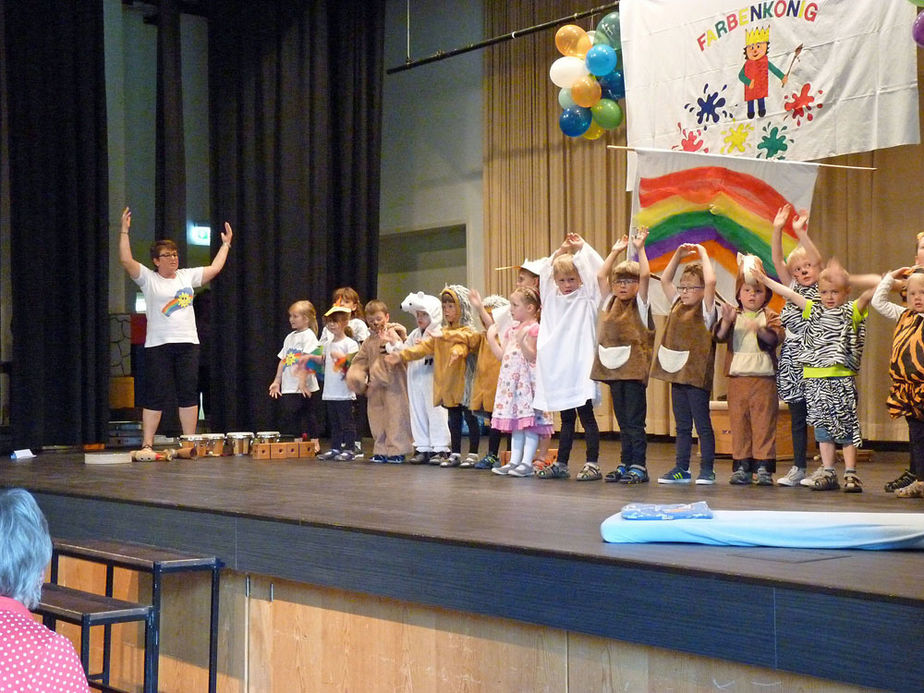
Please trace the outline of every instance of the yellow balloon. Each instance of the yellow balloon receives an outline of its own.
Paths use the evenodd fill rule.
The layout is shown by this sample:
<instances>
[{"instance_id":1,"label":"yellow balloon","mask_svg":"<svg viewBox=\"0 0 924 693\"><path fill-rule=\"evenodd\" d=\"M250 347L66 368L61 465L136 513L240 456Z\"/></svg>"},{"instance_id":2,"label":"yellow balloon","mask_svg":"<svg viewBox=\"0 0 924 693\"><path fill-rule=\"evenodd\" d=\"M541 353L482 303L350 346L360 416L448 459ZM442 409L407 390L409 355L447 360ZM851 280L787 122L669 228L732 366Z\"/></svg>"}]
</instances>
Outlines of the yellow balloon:
<instances>
[{"instance_id":1,"label":"yellow balloon","mask_svg":"<svg viewBox=\"0 0 924 693\"><path fill-rule=\"evenodd\" d=\"M555 43L557 48L562 55L567 56L584 58L588 50L592 47L592 43L585 30L576 25L565 25L558 30L555 37Z\"/></svg>"},{"instance_id":2,"label":"yellow balloon","mask_svg":"<svg viewBox=\"0 0 924 693\"><path fill-rule=\"evenodd\" d=\"M602 88L595 78L591 75L585 75L573 83L571 87L571 97L577 105L587 108L594 106L600 100L602 93Z\"/></svg>"},{"instance_id":3,"label":"yellow balloon","mask_svg":"<svg viewBox=\"0 0 924 693\"><path fill-rule=\"evenodd\" d=\"M596 123L592 121L590 126L586 132L581 136L584 138L591 141L595 140L599 138L604 134L605 130Z\"/></svg>"}]
</instances>

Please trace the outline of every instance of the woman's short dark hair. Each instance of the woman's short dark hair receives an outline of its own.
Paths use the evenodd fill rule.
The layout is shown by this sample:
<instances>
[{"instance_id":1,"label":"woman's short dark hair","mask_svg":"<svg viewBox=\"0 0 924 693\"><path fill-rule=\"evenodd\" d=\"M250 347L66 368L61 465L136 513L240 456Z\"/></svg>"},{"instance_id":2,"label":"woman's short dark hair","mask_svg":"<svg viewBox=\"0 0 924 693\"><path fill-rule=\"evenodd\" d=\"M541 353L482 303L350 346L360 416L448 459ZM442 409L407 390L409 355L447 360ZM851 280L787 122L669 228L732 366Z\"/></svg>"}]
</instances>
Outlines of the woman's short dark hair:
<instances>
[{"instance_id":1,"label":"woman's short dark hair","mask_svg":"<svg viewBox=\"0 0 924 693\"><path fill-rule=\"evenodd\" d=\"M150 246L150 258L153 260L159 257L163 250L174 252L178 252L178 247L174 241L169 239L160 239L162 240L157 240Z\"/></svg>"},{"instance_id":2,"label":"woman's short dark hair","mask_svg":"<svg viewBox=\"0 0 924 693\"><path fill-rule=\"evenodd\" d=\"M51 559L52 544L46 519L31 494L23 489L0 490L0 595L17 600L31 610L39 604L45 569Z\"/></svg>"}]
</instances>

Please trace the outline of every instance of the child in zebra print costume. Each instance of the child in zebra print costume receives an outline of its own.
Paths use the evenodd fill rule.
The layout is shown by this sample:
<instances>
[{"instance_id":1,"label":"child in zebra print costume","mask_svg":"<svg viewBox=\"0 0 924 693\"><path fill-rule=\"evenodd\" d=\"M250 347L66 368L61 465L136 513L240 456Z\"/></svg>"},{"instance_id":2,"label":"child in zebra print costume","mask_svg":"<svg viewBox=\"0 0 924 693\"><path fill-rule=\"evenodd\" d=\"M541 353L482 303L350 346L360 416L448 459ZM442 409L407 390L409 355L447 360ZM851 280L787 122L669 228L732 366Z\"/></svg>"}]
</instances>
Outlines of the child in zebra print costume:
<instances>
[{"instance_id":1,"label":"child in zebra print costume","mask_svg":"<svg viewBox=\"0 0 924 693\"><path fill-rule=\"evenodd\" d=\"M856 471L856 450L862 443L857 407L856 375L859 370L865 338L867 310L874 289L868 289L855 300L849 301L850 276L838 262L832 258L818 278L819 301L813 301L761 274L756 275L764 284L802 308L807 323L803 338L803 348L798 361L802 363L808 423L814 427L824 470L809 486L814 490L833 490L840 487L835 470L836 445L841 443L845 464L844 491L850 493L862 492L862 486Z\"/></svg>"},{"instance_id":2,"label":"child in zebra print costume","mask_svg":"<svg viewBox=\"0 0 924 693\"><path fill-rule=\"evenodd\" d=\"M777 392L780 399L787 403L790 413L793 448L793 465L787 474L777 481L779 486L796 486L805 477L807 465L806 454L808 438L807 425L807 408L803 386L802 366L798 359L802 346L802 335L806 326L800 306L788 301L780 312L780 319L785 331L785 338L782 344L778 361ZM807 299L817 301L819 297L817 280L821 267L821 255L809 237L807 228L808 212L804 210L793 216L792 227L800 243L786 258L783 254L782 241L782 230L793 211L792 207L787 204L779 210L774 220L771 248L774 267L781 282Z\"/></svg>"}]
</instances>

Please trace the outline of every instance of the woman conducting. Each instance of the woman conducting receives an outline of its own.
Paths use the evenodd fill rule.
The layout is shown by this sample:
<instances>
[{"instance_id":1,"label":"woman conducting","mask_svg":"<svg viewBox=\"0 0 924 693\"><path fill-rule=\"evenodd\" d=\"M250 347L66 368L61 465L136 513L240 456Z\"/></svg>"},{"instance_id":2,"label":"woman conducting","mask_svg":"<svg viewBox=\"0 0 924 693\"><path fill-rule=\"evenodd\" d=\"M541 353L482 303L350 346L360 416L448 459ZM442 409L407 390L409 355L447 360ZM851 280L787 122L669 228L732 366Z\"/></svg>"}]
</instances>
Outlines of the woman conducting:
<instances>
[{"instance_id":1,"label":"woman conducting","mask_svg":"<svg viewBox=\"0 0 924 693\"><path fill-rule=\"evenodd\" d=\"M193 307L194 289L207 283L221 271L226 262L233 234L230 224L226 221L221 236L222 243L210 266L179 269L178 248L172 240L157 240L151 245L150 256L155 269L151 270L132 258L129 236L131 221L131 211L127 206L122 214L119 247L120 262L130 277L140 287L145 299L147 323L144 358L144 387L142 421L142 448L151 448L164 408L171 395L175 393L183 435L195 434L198 417L198 378L200 351L198 335Z\"/></svg>"}]
</instances>

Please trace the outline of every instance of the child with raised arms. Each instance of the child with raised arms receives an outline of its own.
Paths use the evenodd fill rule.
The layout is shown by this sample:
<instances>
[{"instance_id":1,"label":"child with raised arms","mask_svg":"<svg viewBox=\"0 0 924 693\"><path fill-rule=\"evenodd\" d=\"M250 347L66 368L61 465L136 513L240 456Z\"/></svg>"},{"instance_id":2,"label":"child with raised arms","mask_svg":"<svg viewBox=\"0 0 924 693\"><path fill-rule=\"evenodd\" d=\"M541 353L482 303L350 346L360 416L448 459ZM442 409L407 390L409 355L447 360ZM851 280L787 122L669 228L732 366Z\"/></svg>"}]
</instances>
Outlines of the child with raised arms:
<instances>
[{"instance_id":1,"label":"child with raised arms","mask_svg":"<svg viewBox=\"0 0 924 693\"><path fill-rule=\"evenodd\" d=\"M807 463L806 454L808 442L807 407L803 385L803 368L798 359L802 349L802 338L806 325L801 308L791 301L787 301L780 314L780 320L785 332L785 337L780 350L777 369L777 393L780 400L786 402L790 413L793 450L793 464L787 474L777 480L777 484L786 487L797 486L806 476ZM771 250L775 270L780 282L806 299L815 301L819 299L817 280L821 267L821 254L809 237L807 228L808 212L804 210L793 216L792 227L800 243L788 256L784 257L782 243L782 229L793 213L792 207L787 204L778 210L773 223Z\"/></svg>"},{"instance_id":2,"label":"child with raised arms","mask_svg":"<svg viewBox=\"0 0 924 693\"><path fill-rule=\"evenodd\" d=\"M859 371L865 339L867 310L873 291L868 289L855 300L848 300L850 289L850 274L833 258L818 276L819 301L813 301L771 279L761 272L755 274L761 282L802 308L806 324L799 361L803 367L803 384L807 406L807 422L814 427L822 462L822 471L816 478L807 477L799 483L818 491L840 489L835 467L837 443L841 445L845 463L844 492L862 493L862 485L856 472L856 448L863 444L857 412L858 400L855 374Z\"/></svg>"},{"instance_id":3,"label":"child with raised arms","mask_svg":"<svg viewBox=\"0 0 924 693\"><path fill-rule=\"evenodd\" d=\"M561 411L561 426L556 463L537 469L536 476L543 479L560 479L569 477L568 465L574 436L576 420L579 416L585 432L586 460L579 476L589 478L599 475L599 431L593 409L598 393L597 385L590 377L596 345L596 314L600 299L597 275L604 261L578 234L569 233L549 265L543 268L540 277L540 289L543 312L537 339L537 380L534 407L542 411Z\"/></svg>"},{"instance_id":4,"label":"child with raised arms","mask_svg":"<svg viewBox=\"0 0 924 693\"><path fill-rule=\"evenodd\" d=\"M598 274L598 282L601 294L607 296L601 306L597 321L597 346L590 378L609 385L613 408L619 428L621 451L620 462L616 469L606 474L605 481L638 484L648 482L646 425L647 407L647 388L652 359L655 331L648 298L650 271L644 244L648 234L648 228L638 228L630 243L635 248L637 261L627 260L617 263L617 259L630 244L629 236L625 235L613 245Z\"/></svg>"},{"instance_id":5,"label":"child with raised arms","mask_svg":"<svg viewBox=\"0 0 924 693\"><path fill-rule=\"evenodd\" d=\"M890 359L890 390L886 403L890 414L893 418L904 417L908 425L910 456L909 474L912 480L899 486L886 484L886 490L901 498L924 498L924 270L904 267L885 274L873 295L871 302L873 307L886 318L896 321L893 337ZM889 302L887 297L895 282L907 279L905 286L906 306Z\"/></svg>"},{"instance_id":6,"label":"child with raised arms","mask_svg":"<svg viewBox=\"0 0 924 693\"><path fill-rule=\"evenodd\" d=\"M657 479L660 484L690 484L692 479L689 467L692 448L692 429L695 422L699 440L701 460L696 484L711 485L715 483L714 464L715 441L709 406L714 371L715 345L712 336L712 328L716 320L715 296L716 276L703 245L684 243L676 249L661 277L662 289L671 306L661 343L653 360L652 377L671 383L671 403L676 425L675 467ZM686 257L699 257L700 263L685 265L677 287L672 283L679 265Z\"/></svg>"}]
</instances>

